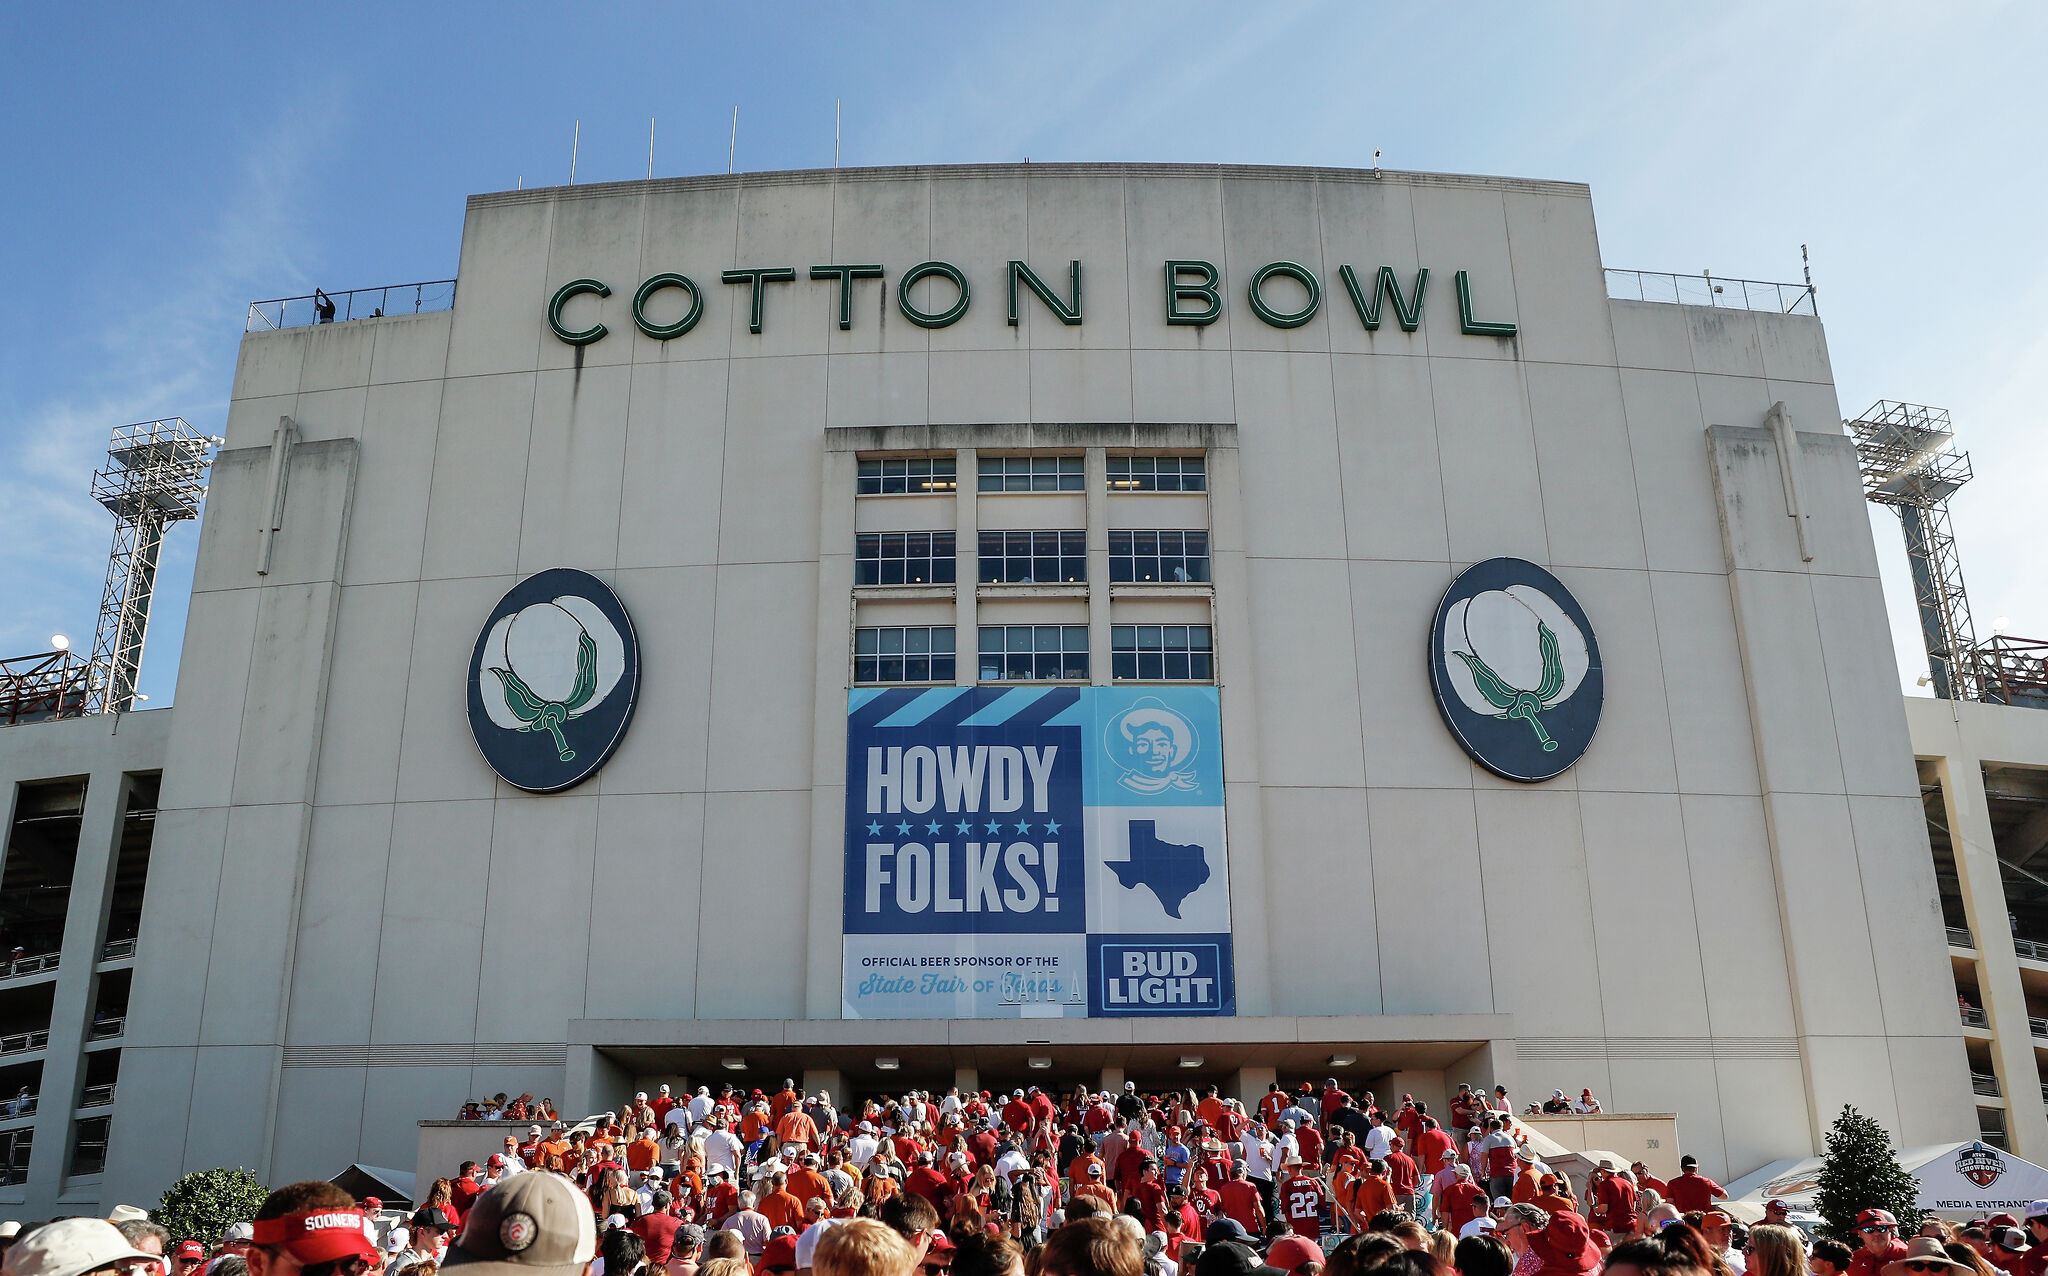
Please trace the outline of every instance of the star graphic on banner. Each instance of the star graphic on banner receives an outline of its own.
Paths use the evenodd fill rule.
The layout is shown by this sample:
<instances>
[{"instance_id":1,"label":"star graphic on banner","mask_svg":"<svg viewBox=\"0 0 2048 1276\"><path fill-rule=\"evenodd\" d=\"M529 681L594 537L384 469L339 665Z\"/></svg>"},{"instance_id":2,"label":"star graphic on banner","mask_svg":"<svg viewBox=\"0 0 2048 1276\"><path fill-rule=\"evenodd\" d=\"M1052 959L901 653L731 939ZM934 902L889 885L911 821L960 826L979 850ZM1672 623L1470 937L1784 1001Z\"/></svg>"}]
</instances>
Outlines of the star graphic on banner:
<instances>
[{"instance_id":1,"label":"star graphic on banner","mask_svg":"<svg viewBox=\"0 0 2048 1276\"><path fill-rule=\"evenodd\" d=\"M1025 822L1019 822L1015 827L1017 832L1021 834L1029 834L1031 825Z\"/></svg>"},{"instance_id":2,"label":"star graphic on banner","mask_svg":"<svg viewBox=\"0 0 2048 1276\"><path fill-rule=\"evenodd\" d=\"M877 822L872 822L866 827L870 836L880 836L882 832L882 826Z\"/></svg>"},{"instance_id":3,"label":"star graphic on banner","mask_svg":"<svg viewBox=\"0 0 2048 1276\"><path fill-rule=\"evenodd\" d=\"M1043 826L1047 835L1056 835L1059 831L1062 825L1055 821L1049 821Z\"/></svg>"},{"instance_id":4,"label":"star graphic on banner","mask_svg":"<svg viewBox=\"0 0 2048 1276\"><path fill-rule=\"evenodd\" d=\"M971 823L961 822L956 825L956 831L962 835L971 835L974 827Z\"/></svg>"},{"instance_id":5,"label":"star graphic on banner","mask_svg":"<svg viewBox=\"0 0 2048 1276\"><path fill-rule=\"evenodd\" d=\"M941 825L935 821L929 823L925 826L928 834L935 835L941 833Z\"/></svg>"},{"instance_id":6,"label":"star graphic on banner","mask_svg":"<svg viewBox=\"0 0 2048 1276\"><path fill-rule=\"evenodd\" d=\"M986 826L989 833L994 834L1000 834L1001 830L1001 826L998 822L990 821Z\"/></svg>"},{"instance_id":7,"label":"star graphic on banner","mask_svg":"<svg viewBox=\"0 0 2048 1276\"><path fill-rule=\"evenodd\" d=\"M907 837L911 832L911 826L906 822L899 822L897 829L898 833Z\"/></svg>"}]
</instances>

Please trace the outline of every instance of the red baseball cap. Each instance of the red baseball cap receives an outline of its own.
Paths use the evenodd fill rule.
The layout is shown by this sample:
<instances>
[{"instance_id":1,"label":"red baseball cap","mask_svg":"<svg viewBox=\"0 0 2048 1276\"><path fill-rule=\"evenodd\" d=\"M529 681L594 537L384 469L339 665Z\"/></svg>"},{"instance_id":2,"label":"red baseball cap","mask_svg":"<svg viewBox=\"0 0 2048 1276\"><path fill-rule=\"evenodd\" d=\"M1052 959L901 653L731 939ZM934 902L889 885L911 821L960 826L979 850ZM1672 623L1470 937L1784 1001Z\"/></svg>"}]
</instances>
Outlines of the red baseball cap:
<instances>
[{"instance_id":1,"label":"red baseball cap","mask_svg":"<svg viewBox=\"0 0 2048 1276\"><path fill-rule=\"evenodd\" d=\"M1869 1209L1863 1211L1857 1216L1856 1225L1859 1228L1874 1226L1898 1227L1898 1221L1891 1213L1882 1209Z\"/></svg>"},{"instance_id":2,"label":"red baseball cap","mask_svg":"<svg viewBox=\"0 0 2048 1276\"><path fill-rule=\"evenodd\" d=\"M771 1239L764 1249L759 1270L765 1273L774 1269L784 1267L792 1269L796 1268L796 1236L792 1234Z\"/></svg>"},{"instance_id":3,"label":"red baseball cap","mask_svg":"<svg viewBox=\"0 0 2048 1276\"><path fill-rule=\"evenodd\" d=\"M254 1221L252 1239L255 1244L283 1249L304 1266L357 1256L375 1260L381 1256L364 1232L364 1215L359 1208L320 1210Z\"/></svg>"},{"instance_id":4,"label":"red baseball cap","mask_svg":"<svg viewBox=\"0 0 2048 1276\"><path fill-rule=\"evenodd\" d=\"M187 1259L204 1260L206 1256L204 1247L198 1240L187 1240L178 1245L173 1256L178 1259Z\"/></svg>"},{"instance_id":5,"label":"red baseball cap","mask_svg":"<svg viewBox=\"0 0 2048 1276\"><path fill-rule=\"evenodd\" d=\"M1306 1263L1322 1264L1326 1262L1323 1252L1317 1244L1299 1236L1285 1235L1273 1242L1267 1252L1265 1260L1267 1265L1289 1273L1297 1271Z\"/></svg>"}]
</instances>

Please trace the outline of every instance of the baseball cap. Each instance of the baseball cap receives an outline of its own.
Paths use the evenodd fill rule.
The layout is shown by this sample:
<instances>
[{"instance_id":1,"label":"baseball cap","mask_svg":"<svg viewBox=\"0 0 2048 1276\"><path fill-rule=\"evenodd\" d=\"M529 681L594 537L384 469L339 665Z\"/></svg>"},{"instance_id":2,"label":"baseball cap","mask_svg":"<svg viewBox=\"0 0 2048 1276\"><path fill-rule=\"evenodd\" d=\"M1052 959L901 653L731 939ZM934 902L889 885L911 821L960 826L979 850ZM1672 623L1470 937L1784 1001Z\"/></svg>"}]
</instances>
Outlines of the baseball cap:
<instances>
[{"instance_id":1,"label":"baseball cap","mask_svg":"<svg viewBox=\"0 0 2048 1276\"><path fill-rule=\"evenodd\" d=\"M416 1211L411 1218L409 1225L415 1232L423 1228L451 1231L455 1231L455 1224L451 1216L444 1210L439 1207L425 1207Z\"/></svg>"},{"instance_id":2,"label":"baseball cap","mask_svg":"<svg viewBox=\"0 0 2048 1276\"><path fill-rule=\"evenodd\" d=\"M1483 1215L1464 1224L1459 1231L1459 1238L1463 1239L1494 1232L1497 1228L1497 1221L1489 1216Z\"/></svg>"},{"instance_id":3,"label":"baseball cap","mask_svg":"<svg viewBox=\"0 0 2048 1276\"><path fill-rule=\"evenodd\" d=\"M1249 1243L1251 1239L1244 1227L1233 1218L1225 1216L1211 1220L1204 1233L1204 1242L1211 1245L1227 1242Z\"/></svg>"},{"instance_id":4,"label":"baseball cap","mask_svg":"<svg viewBox=\"0 0 2048 1276\"><path fill-rule=\"evenodd\" d=\"M1890 1212L1880 1209L1867 1209L1858 1214L1856 1221L1857 1228L1887 1226L1894 1227L1898 1226L1897 1220ZM2036 1202L2033 1204L2044 1206L2044 1212L2048 1212L2048 1202ZM2030 1206L2030 1218L2033 1206Z\"/></svg>"},{"instance_id":5,"label":"baseball cap","mask_svg":"<svg viewBox=\"0 0 2048 1276\"><path fill-rule=\"evenodd\" d=\"M502 1154L494 1153L487 1158L487 1165L494 1167L504 1167L507 1163L505 1158Z\"/></svg>"},{"instance_id":6,"label":"baseball cap","mask_svg":"<svg viewBox=\"0 0 2048 1276\"><path fill-rule=\"evenodd\" d=\"M2001 1212L1992 1215L1984 1221L1983 1226L1990 1228L2017 1228L2020 1221L2010 1214Z\"/></svg>"},{"instance_id":7,"label":"baseball cap","mask_svg":"<svg viewBox=\"0 0 2048 1276\"><path fill-rule=\"evenodd\" d=\"M796 1255L797 1237L793 1234L771 1238L764 1248L759 1271L766 1273L781 1268L793 1269L797 1266Z\"/></svg>"},{"instance_id":8,"label":"baseball cap","mask_svg":"<svg viewBox=\"0 0 2048 1276\"><path fill-rule=\"evenodd\" d=\"M323 1208L258 1221L252 1225L251 1239L254 1244L282 1249L301 1264L310 1265L356 1256L374 1258L378 1253L364 1230L365 1216L361 1210L352 1207L344 1209Z\"/></svg>"},{"instance_id":9,"label":"baseball cap","mask_svg":"<svg viewBox=\"0 0 2048 1276\"><path fill-rule=\"evenodd\" d=\"M1207 1245L1196 1263L1195 1276L1284 1276L1283 1269L1261 1264L1255 1252L1245 1245L1234 1241Z\"/></svg>"},{"instance_id":10,"label":"baseball cap","mask_svg":"<svg viewBox=\"0 0 2048 1276\"><path fill-rule=\"evenodd\" d=\"M1990 1243L2014 1253L2024 1253L2030 1249L2025 1233L2018 1228L2006 1227L1991 1231L1988 1238Z\"/></svg>"},{"instance_id":11,"label":"baseball cap","mask_svg":"<svg viewBox=\"0 0 2048 1276\"><path fill-rule=\"evenodd\" d=\"M2026 1208L2023 1214L2023 1219L2030 1220L2039 1217L2048 1216L2048 1200L2038 1199L2031 1202Z\"/></svg>"},{"instance_id":12,"label":"baseball cap","mask_svg":"<svg viewBox=\"0 0 2048 1276\"><path fill-rule=\"evenodd\" d=\"M1323 1264L1326 1260L1319 1245L1300 1236L1288 1235L1275 1240L1269 1247L1266 1254L1267 1265L1289 1272L1298 1271L1304 1263Z\"/></svg>"},{"instance_id":13,"label":"baseball cap","mask_svg":"<svg viewBox=\"0 0 2048 1276\"><path fill-rule=\"evenodd\" d=\"M567 1177L550 1173L531 1173L508 1177L478 1197L469 1211L464 1226L443 1260L443 1268L462 1266L470 1269L470 1276L579 1276L597 1252L595 1221L588 1201Z\"/></svg>"},{"instance_id":14,"label":"baseball cap","mask_svg":"<svg viewBox=\"0 0 2048 1276\"><path fill-rule=\"evenodd\" d=\"M95 1218L70 1218L42 1226L7 1250L6 1267L11 1276L76 1276L129 1259L145 1259L155 1263L161 1258L133 1248L111 1222ZM361 1238L359 1221L356 1235Z\"/></svg>"},{"instance_id":15,"label":"baseball cap","mask_svg":"<svg viewBox=\"0 0 2048 1276\"><path fill-rule=\"evenodd\" d=\"M362 1199L361 1206L366 1212L374 1212L383 1209L383 1201L379 1197L369 1196Z\"/></svg>"},{"instance_id":16,"label":"baseball cap","mask_svg":"<svg viewBox=\"0 0 2048 1276\"><path fill-rule=\"evenodd\" d=\"M801 1268L813 1266L813 1259L817 1245L824 1234L834 1226L847 1220L827 1217L816 1221L806 1228L797 1238L794 1250L796 1267Z\"/></svg>"},{"instance_id":17,"label":"baseball cap","mask_svg":"<svg viewBox=\"0 0 2048 1276\"><path fill-rule=\"evenodd\" d=\"M188 1240L178 1244L172 1256L178 1259L197 1259L202 1260L206 1257L204 1245L196 1240Z\"/></svg>"},{"instance_id":18,"label":"baseball cap","mask_svg":"<svg viewBox=\"0 0 2048 1276\"><path fill-rule=\"evenodd\" d=\"M226 1243L239 1241L244 1242L253 1241L254 1235L253 1224L249 1222L238 1222L230 1225L223 1233L221 1242Z\"/></svg>"},{"instance_id":19,"label":"baseball cap","mask_svg":"<svg viewBox=\"0 0 2048 1276\"><path fill-rule=\"evenodd\" d=\"M1764 1208L1766 1214L1789 1214L1789 1206L1781 1199L1773 1198L1765 1203Z\"/></svg>"}]
</instances>

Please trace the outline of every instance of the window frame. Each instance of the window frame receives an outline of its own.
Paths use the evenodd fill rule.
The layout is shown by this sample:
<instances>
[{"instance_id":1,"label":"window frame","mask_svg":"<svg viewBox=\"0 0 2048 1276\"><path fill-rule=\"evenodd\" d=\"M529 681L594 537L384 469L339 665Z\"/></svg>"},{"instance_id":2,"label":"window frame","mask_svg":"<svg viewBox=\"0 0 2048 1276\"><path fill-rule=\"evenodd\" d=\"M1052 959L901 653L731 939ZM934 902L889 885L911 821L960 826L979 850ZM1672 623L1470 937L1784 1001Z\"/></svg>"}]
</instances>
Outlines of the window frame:
<instances>
[{"instance_id":1,"label":"window frame","mask_svg":"<svg viewBox=\"0 0 2048 1276\"><path fill-rule=\"evenodd\" d=\"M1087 683L1091 672L1087 622L1044 624L978 624L976 659L977 682L983 683ZM1058 650L1049 650L1039 644L1049 635L1059 643ZM998 635L999 649L990 650L990 635ZM991 674L990 657L998 657L995 674ZM1021 663L1031 670L1027 673L1013 672ZM1012 647L1021 638L1029 648Z\"/></svg>"},{"instance_id":2,"label":"window frame","mask_svg":"<svg viewBox=\"0 0 2048 1276\"><path fill-rule=\"evenodd\" d=\"M953 585L957 583L957 534L954 530L856 532L854 562L856 588L915 588ZM929 580L910 580L912 562L928 563ZM900 572L904 579L892 581L885 579L889 562L902 564ZM911 554L912 538L926 538L926 553L915 555ZM871 562L875 579L864 579L864 569ZM870 557L865 550L872 539L876 552ZM901 549L894 556L888 552L893 543ZM942 537L947 548L941 554L938 544Z\"/></svg>"},{"instance_id":3,"label":"window frame","mask_svg":"<svg viewBox=\"0 0 2048 1276\"><path fill-rule=\"evenodd\" d=\"M1213 628L1212 624L1156 623L1139 621L1112 623L1110 640L1111 682L1120 683L1212 684L1217 681ZM1188 671L1184 674L1173 673L1176 666ZM1179 645L1175 645L1174 633L1178 631ZM1148 645L1146 630L1153 631Z\"/></svg>"},{"instance_id":4,"label":"window frame","mask_svg":"<svg viewBox=\"0 0 2048 1276\"><path fill-rule=\"evenodd\" d=\"M957 670L956 626L952 624L935 625L876 625L855 627L852 654L852 682L854 686L951 685L955 683ZM926 677L908 676L914 660L924 661ZM862 651L864 635L873 635L873 651ZM863 662L872 663L874 676L862 677ZM896 661L898 677L886 677L889 663ZM913 634L921 635L922 649L914 649ZM897 648L892 652L889 648L892 634ZM943 650L938 644L943 634Z\"/></svg>"},{"instance_id":5,"label":"window frame","mask_svg":"<svg viewBox=\"0 0 2048 1276\"><path fill-rule=\"evenodd\" d=\"M977 457L977 495L1026 494L1083 494L1087 488L1085 453L1032 453L1028 454L982 454ZM1000 471L992 476L989 472L991 465ZM996 486L990 486L991 477L999 481Z\"/></svg>"},{"instance_id":6,"label":"window frame","mask_svg":"<svg viewBox=\"0 0 2048 1276\"><path fill-rule=\"evenodd\" d=\"M1108 533L1109 584L1165 585L1210 584L1213 579L1213 556L1210 549L1208 529L1111 529ZM1168 574L1176 563L1189 572L1185 580L1172 579ZM1155 564L1157 573L1151 580L1141 577L1142 564ZM1187 548L1189 538L1200 538L1200 553L1190 553ZM1163 541L1167 537L1177 538L1178 550L1167 552ZM1143 551L1141 538L1152 538L1150 551ZM1120 537L1125 549L1119 552Z\"/></svg>"},{"instance_id":7,"label":"window frame","mask_svg":"<svg viewBox=\"0 0 2048 1276\"><path fill-rule=\"evenodd\" d=\"M1206 454L1195 455L1156 453L1114 453L1106 456L1106 488L1113 495L1140 494L1207 495L1207 483ZM1159 466L1167 461L1173 463L1174 486L1165 486L1158 481L1166 476ZM1196 480L1196 486L1186 485L1190 477Z\"/></svg>"},{"instance_id":8,"label":"window frame","mask_svg":"<svg viewBox=\"0 0 2048 1276\"><path fill-rule=\"evenodd\" d=\"M1088 580L1086 530L1062 529L982 529L977 532L977 584L985 585L1086 585ZM1037 568L1048 561L1053 564L1053 579L1041 579ZM991 554L988 547L992 538L999 542L999 552ZM1053 538L1050 548L1042 548L1043 538ZM1066 572L1077 567L1077 574L1070 576ZM990 563L997 564L992 577Z\"/></svg>"},{"instance_id":9,"label":"window frame","mask_svg":"<svg viewBox=\"0 0 2048 1276\"><path fill-rule=\"evenodd\" d=\"M856 463L856 497L883 496L952 496L958 491L957 457L952 454L935 454L922 456L894 456L858 457ZM921 477L915 472L920 465L924 468L923 480L927 486L920 489L915 486ZM893 478L904 485L893 491L887 486ZM902 466L902 472L893 476L887 472L891 466ZM942 487L936 485L941 476L948 482ZM946 468L943 477L936 472L941 465ZM866 472L870 466L876 467L873 476Z\"/></svg>"}]
</instances>

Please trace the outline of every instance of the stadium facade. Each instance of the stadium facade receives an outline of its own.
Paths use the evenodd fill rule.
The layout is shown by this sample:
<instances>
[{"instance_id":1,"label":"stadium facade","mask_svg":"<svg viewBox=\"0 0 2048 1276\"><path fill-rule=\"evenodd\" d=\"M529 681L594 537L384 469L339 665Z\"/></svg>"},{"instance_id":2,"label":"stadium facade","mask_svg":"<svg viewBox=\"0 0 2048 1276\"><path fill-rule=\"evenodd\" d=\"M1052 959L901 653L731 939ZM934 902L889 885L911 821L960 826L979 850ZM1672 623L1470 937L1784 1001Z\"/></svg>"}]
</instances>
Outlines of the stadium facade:
<instances>
[{"instance_id":1,"label":"stadium facade","mask_svg":"<svg viewBox=\"0 0 2048 1276\"><path fill-rule=\"evenodd\" d=\"M21 1192L29 1202L148 1200L181 1170L247 1163L271 1180L412 1161L416 1122L484 1093L533 1091L581 1112L654 1082L828 1085L838 1095L947 1084L1210 1083L1256 1094L1277 1074L1435 1097L1467 1080L1530 1096L1590 1086L1613 1111L1675 1112L1684 1146L1722 1179L1810 1151L1844 1102L1881 1118L1908 1146L1973 1136L1978 1119L1871 532L1816 316L1609 298L1588 189L1569 183L1337 170L1033 164L756 174L487 194L469 201L454 307L248 335L206 510L174 709L0 731L8 778L85 775L84 837L104 875L124 811L155 808L115 1089L99 1113L47 1103ZM75 903L59 974L87 1006L99 935ZM83 1084L91 1046L52 1032L43 1085ZM104 1164L75 1159L80 1122L100 1117Z\"/></svg>"}]
</instances>

